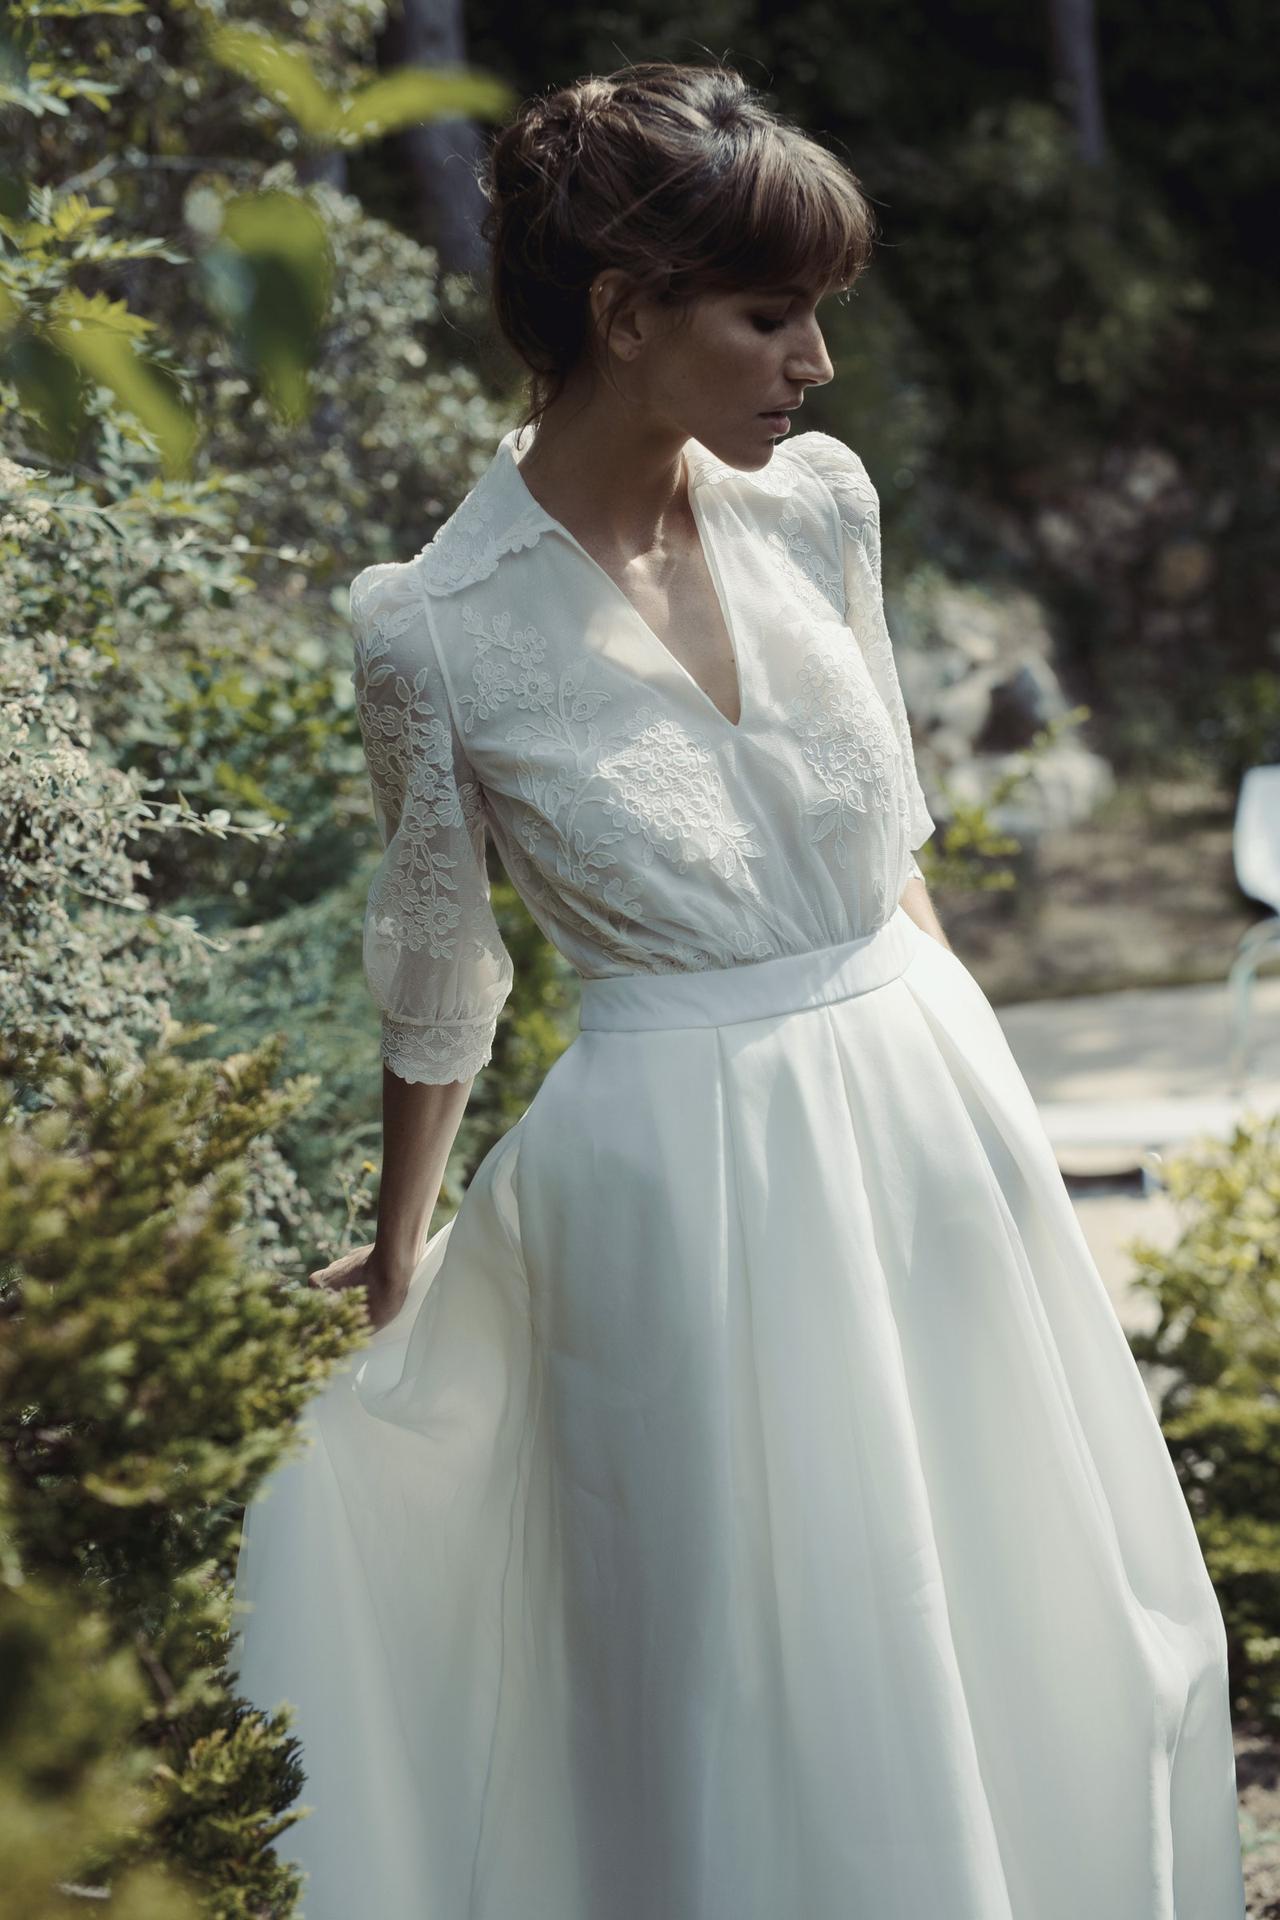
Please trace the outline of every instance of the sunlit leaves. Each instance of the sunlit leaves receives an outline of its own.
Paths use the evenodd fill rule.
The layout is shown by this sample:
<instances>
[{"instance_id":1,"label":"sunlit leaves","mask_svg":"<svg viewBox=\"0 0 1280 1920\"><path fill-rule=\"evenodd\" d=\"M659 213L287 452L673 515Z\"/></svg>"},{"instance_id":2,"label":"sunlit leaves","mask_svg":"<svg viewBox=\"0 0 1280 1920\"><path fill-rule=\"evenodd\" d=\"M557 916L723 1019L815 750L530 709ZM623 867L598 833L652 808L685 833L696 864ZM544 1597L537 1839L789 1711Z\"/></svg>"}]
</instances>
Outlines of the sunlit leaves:
<instances>
[{"instance_id":1,"label":"sunlit leaves","mask_svg":"<svg viewBox=\"0 0 1280 1920\"><path fill-rule=\"evenodd\" d=\"M490 75L467 69L445 70L405 67L353 93L334 93L322 85L305 53L253 27L225 26L210 30L207 49L214 60L258 86L261 91L283 108L314 141L350 147L418 123L454 115L495 121L515 103L511 89Z\"/></svg>"},{"instance_id":2,"label":"sunlit leaves","mask_svg":"<svg viewBox=\"0 0 1280 1920\"><path fill-rule=\"evenodd\" d=\"M18 250L0 268L0 375L14 383L25 409L38 417L59 457L70 458L85 420L80 378L100 382L153 436L169 476L187 471L199 433L168 374L138 351L154 324L106 294L85 295L68 278L69 263L151 258L184 264L188 257L153 239L113 240L95 231L111 212L74 193L59 201L47 188L32 195L32 218L1 223ZM210 306L226 328L242 365L254 373L281 418L294 422L305 415L309 399L308 372L318 356L332 289L332 262L322 219L314 207L297 195L274 192L235 196L218 208L215 241L201 258L201 279Z\"/></svg>"},{"instance_id":3,"label":"sunlit leaves","mask_svg":"<svg viewBox=\"0 0 1280 1920\"><path fill-rule=\"evenodd\" d=\"M487 75L461 70L456 73L410 67L382 77L352 96L343 98L333 136L337 144L347 145L382 136L421 121L465 115L479 120L496 121L515 103L510 89Z\"/></svg>"},{"instance_id":4,"label":"sunlit leaves","mask_svg":"<svg viewBox=\"0 0 1280 1920\"><path fill-rule=\"evenodd\" d=\"M88 423L87 398L93 385L105 387L153 441L169 478L187 473L200 435L174 377L144 347L148 325L119 298L79 290L69 281L72 267L152 259L185 265L187 257L156 237L115 238L102 230L114 211L82 193L33 188L27 218L18 212L16 186L0 205L0 231L13 245L0 263L0 380L10 381L25 412L38 420L56 458L73 459ZM278 191L243 194L216 204L199 264L199 284L240 366L255 379L280 421L292 426L306 417L333 290L333 263L320 213L301 197ZM497 120L513 103L512 91L490 75L466 70L401 69L353 90L333 90L320 78L306 52L251 26L219 25L204 30L206 52L225 70L239 75L289 113L312 143L349 147L421 121L454 115ZM0 43L0 95L33 113L64 112L72 91L89 89L92 77L49 68L10 40ZM43 16L137 11L135 0L104 6L65 0L65 5L23 5L24 27ZM114 88L102 82L100 106Z\"/></svg>"},{"instance_id":5,"label":"sunlit leaves","mask_svg":"<svg viewBox=\"0 0 1280 1920\"><path fill-rule=\"evenodd\" d=\"M45 322L48 340L83 373L112 389L120 403L151 430L170 470L187 468L197 436L196 424L177 397L170 377L141 358L135 347L154 324L103 294L87 297L70 284L58 294Z\"/></svg>"},{"instance_id":6,"label":"sunlit leaves","mask_svg":"<svg viewBox=\"0 0 1280 1920\"><path fill-rule=\"evenodd\" d=\"M103 111L120 89L118 83L110 83L85 65L29 57L7 24L0 22L0 106L15 106L38 119L50 114L67 117L74 101L83 100ZM42 5L40 0L24 0L20 13L26 40L31 26L43 16L81 17L90 13L130 13L141 10L141 0L103 0L103 5L78 5L75 0L66 0L65 4ZM17 21L20 12L16 7L10 17Z\"/></svg>"},{"instance_id":7,"label":"sunlit leaves","mask_svg":"<svg viewBox=\"0 0 1280 1920\"><path fill-rule=\"evenodd\" d=\"M233 338L241 363L254 372L282 418L296 421L305 416L309 401L308 371L317 359L332 292L333 264L322 217L308 201L280 191L237 196L223 207L220 235L201 261L207 300Z\"/></svg>"},{"instance_id":8,"label":"sunlit leaves","mask_svg":"<svg viewBox=\"0 0 1280 1920\"><path fill-rule=\"evenodd\" d=\"M208 31L207 50L215 61L250 81L290 113L304 131L323 138L332 117L332 99L318 79L306 54L253 27L221 26Z\"/></svg>"}]
</instances>

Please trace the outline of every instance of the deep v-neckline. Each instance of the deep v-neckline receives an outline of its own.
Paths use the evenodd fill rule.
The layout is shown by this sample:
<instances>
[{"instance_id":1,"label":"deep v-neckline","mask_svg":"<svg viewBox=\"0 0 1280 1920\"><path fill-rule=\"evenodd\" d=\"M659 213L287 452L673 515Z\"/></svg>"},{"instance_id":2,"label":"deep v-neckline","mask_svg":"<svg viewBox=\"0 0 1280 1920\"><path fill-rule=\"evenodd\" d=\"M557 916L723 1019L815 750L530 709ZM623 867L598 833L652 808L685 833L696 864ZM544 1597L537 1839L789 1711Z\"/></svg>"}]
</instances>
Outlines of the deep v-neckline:
<instances>
[{"instance_id":1,"label":"deep v-neckline","mask_svg":"<svg viewBox=\"0 0 1280 1920\"><path fill-rule=\"evenodd\" d=\"M673 668L721 726L731 733L740 733L747 716L747 698L743 654L711 536L698 500L691 461L686 457L688 498L702 557L719 606L731 654L737 693L738 719L732 721L680 659L659 636L618 581L597 561L576 536L538 501L529 488L512 450L510 463L522 489L550 525L578 551L630 613L636 625L669 666Z\"/></svg>"}]
</instances>

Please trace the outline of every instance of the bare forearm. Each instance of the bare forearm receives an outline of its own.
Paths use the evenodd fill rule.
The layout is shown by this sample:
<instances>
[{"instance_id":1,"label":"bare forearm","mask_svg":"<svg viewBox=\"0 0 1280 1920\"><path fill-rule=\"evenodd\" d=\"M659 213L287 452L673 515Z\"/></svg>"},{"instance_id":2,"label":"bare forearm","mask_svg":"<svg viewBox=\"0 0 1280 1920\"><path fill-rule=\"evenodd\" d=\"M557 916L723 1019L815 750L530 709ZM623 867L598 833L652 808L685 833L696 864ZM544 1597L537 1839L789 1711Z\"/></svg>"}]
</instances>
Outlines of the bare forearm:
<instances>
[{"instance_id":1,"label":"bare forearm","mask_svg":"<svg viewBox=\"0 0 1280 1920\"><path fill-rule=\"evenodd\" d=\"M391 1271L406 1278L418 1262L443 1181L447 1162L465 1110L473 1079L437 1084L411 1084L399 1078L384 1063L382 1087L383 1160L375 1241Z\"/></svg>"},{"instance_id":2,"label":"bare forearm","mask_svg":"<svg viewBox=\"0 0 1280 1920\"><path fill-rule=\"evenodd\" d=\"M936 939L944 946L951 950L951 944L935 912L925 881L919 875L912 875L908 880L900 897L900 904L921 929Z\"/></svg>"}]
</instances>

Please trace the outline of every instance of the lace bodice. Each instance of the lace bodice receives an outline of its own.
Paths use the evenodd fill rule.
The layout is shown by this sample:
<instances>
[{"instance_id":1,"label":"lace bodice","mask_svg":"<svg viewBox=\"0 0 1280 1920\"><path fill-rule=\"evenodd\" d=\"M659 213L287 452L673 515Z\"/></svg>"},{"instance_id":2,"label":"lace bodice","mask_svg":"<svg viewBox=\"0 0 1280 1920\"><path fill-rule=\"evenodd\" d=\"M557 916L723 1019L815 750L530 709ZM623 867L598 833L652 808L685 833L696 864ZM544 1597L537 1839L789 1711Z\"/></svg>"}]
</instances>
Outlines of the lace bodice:
<instances>
[{"instance_id":1,"label":"lace bodice","mask_svg":"<svg viewBox=\"0 0 1280 1920\"><path fill-rule=\"evenodd\" d=\"M492 910L484 852L488 833L535 922L582 976L719 967L850 940L889 918L933 824L921 789L881 597L878 498L858 454L817 431L778 444L768 468L748 474L687 442L690 500L737 659L741 712L730 722L580 543L534 499L519 471L520 434L513 429L458 510L413 560L367 566L351 584L355 690L383 855L370 887L364 930L364 972L381 1017L383 1059L406 1081L467 1079L489 1061L497 1020L514 977Z\"/></svg>"}]
</instances>

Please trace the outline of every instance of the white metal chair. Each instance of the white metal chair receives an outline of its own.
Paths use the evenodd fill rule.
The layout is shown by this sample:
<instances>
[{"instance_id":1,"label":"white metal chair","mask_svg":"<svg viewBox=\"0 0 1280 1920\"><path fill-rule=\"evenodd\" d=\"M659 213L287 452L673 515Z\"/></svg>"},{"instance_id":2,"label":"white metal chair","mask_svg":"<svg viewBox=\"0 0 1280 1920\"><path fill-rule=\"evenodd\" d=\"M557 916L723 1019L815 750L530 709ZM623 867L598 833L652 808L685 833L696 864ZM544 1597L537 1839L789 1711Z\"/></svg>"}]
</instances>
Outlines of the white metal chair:
<instances>
[{"instance_id":1,"label":"white metal chair","mask_svg":"<svg viewBox=\"0 0 1280 1920\"><path fill-rule=\"evenodd\" d=\"M1233 832L1233 854L1236 877L1243 892L1271 909L1269 915L1250 926L1241 937L1227 977L1232 1007L1231 1073L1238 1082L1245 1074L1252 983L1258 967L1270 950L1280 955L1280 764L1268 764L1247 769L1238 796Z\"/></svg>"}]
</instances>

